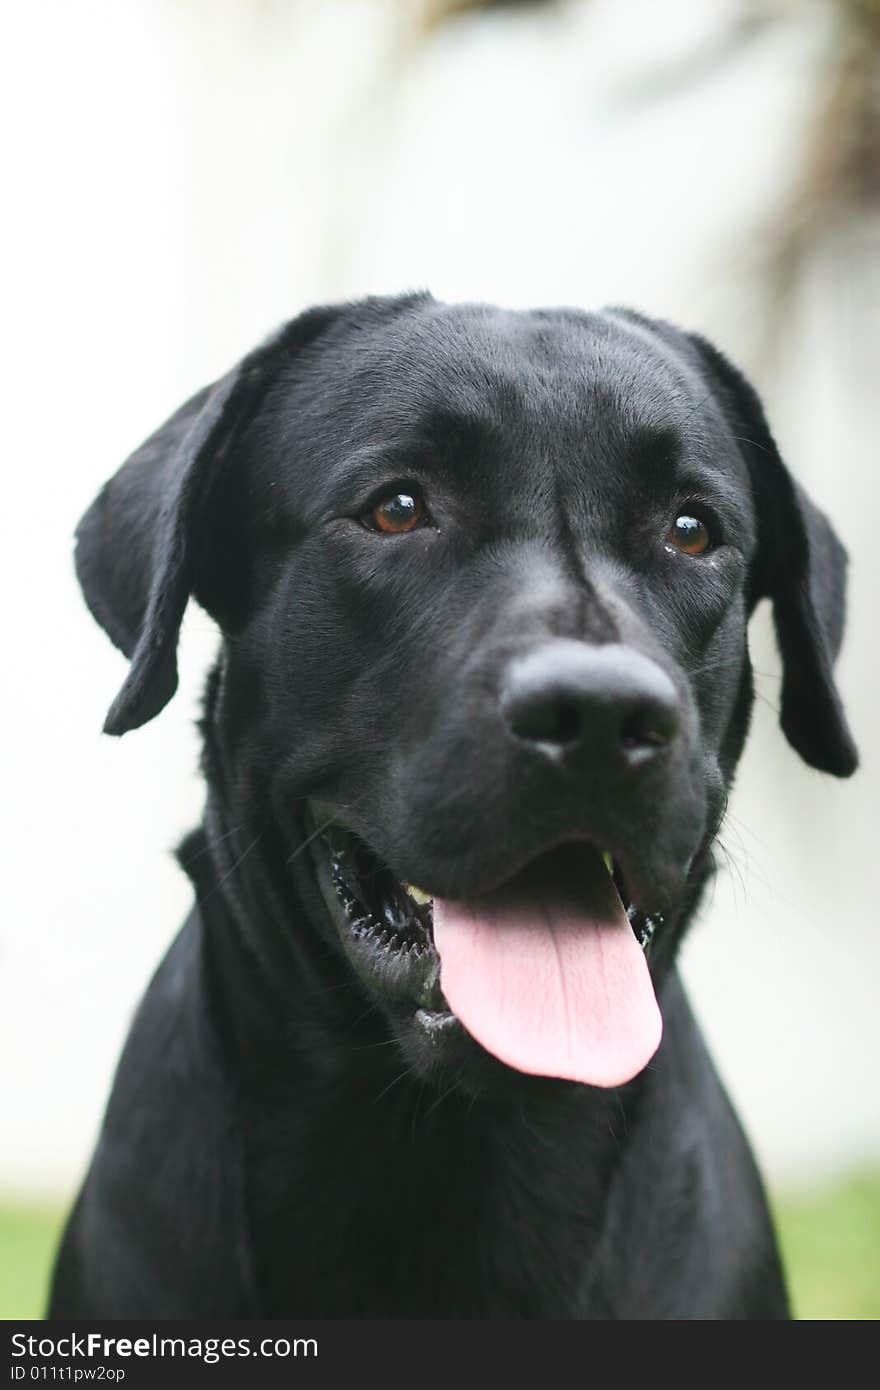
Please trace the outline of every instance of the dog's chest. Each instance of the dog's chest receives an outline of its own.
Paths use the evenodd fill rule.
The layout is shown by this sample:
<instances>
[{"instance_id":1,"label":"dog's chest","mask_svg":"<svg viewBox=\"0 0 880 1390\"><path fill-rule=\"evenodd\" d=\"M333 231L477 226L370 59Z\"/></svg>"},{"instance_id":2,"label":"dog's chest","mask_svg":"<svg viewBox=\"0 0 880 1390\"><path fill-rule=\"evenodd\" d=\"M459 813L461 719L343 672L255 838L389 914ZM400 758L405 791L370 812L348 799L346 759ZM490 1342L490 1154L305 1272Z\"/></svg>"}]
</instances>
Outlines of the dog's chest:
<instances>
[{"instance_id":1,"label":"dog's chest","mask_svg":"<svg viewBox=\"0 0 880 1390\"><path fill-rule=\"evenodd\" d=\"M579 1164L571 1153L545 1153L543 1167L528 1144L511 1151L510 1136L450 1123L407 1131L398 1122L383 1128L381 1107L364 1127L350 1115L348 1126L331 1123L331 1133L315 1129L289 1165L268 1152L256 1157L248 1186L256 1281L264 1314L277 1317L590 1318L591 1254L597 1243L598 1169L586 1159Z\"/></svg>"}]
</instances>

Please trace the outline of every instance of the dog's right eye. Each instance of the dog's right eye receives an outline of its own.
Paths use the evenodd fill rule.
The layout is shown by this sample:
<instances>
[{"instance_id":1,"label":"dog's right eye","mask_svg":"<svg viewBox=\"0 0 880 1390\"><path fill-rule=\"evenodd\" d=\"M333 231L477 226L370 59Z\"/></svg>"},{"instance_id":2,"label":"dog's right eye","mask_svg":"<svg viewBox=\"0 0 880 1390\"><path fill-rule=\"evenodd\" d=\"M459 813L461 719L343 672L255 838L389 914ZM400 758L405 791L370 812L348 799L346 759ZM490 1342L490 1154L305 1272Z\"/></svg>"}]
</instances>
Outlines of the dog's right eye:
<instances>
[{"instance_id":1,"label":"dog's right eye","mask_svg":"<svg viewBox=\"0 0 880 1390\"><path fill-rule=\"evenodd\" d=\"M675 520L667 535L667 544L675 549L692 556L700 556L712 548L712 537L705 521L695 515L681 514Z\"/></svg>"},{"instance_id":2,"label":"dog's right eye","mask_svg":"<svg viewBox=\"0 0 880 1390\"><path fill-rule=\"evenodd\" d=\"M387 534L399 534L414 530L425 520L426 512L424 501L420 494L414 490L401 490L382 497L363 513L359 519L369 529Z\"/></svg>"}]
</instances>

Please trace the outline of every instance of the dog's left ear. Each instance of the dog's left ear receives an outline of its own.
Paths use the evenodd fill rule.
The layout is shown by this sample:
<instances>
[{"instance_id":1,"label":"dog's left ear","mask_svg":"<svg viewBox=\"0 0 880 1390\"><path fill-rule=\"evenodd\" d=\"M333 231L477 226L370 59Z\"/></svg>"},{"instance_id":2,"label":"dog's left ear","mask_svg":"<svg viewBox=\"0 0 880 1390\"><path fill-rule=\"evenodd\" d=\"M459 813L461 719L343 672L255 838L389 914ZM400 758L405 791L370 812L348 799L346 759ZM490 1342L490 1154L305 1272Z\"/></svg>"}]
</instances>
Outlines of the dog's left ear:
<instances>
[{"instance_id":1,"label":"dog's left ear","mask_svg":"<svg viewBox=\"0 0 880 1390\"><path fill-rule=\"evenodd\" d=\"M750 595L752 606L762 597L769 597L773 605L774 622L783 664L780 723L789 742L811 766L840 777L852 775L859 762L833 675L833 665L842 640L844 624L847 554L828 520L791 476L781 458L756 391L746 379L714 346L698 335L688 335L700 354L702 366L719 396L751 471L758 527L758 550Z\"/></svg>"},{"instance_id":2,"label":"dog's left ear","mask_svg":"<svg viewBox=\"0 0 880 1390\"><path fill-rule=\"evenodd\" d=\"M317 308L300 315L245 358L224 377L189 400L131 456L99 494L78 525L75 558L78 577L91 612L119 648L132 659L128 675L106 717L104 731L118 736L149 721L170 701L178 684L176 649L183 614L196 581L200 552L204 554L209 506L216 499L232 444L255 412L278 365L308 344L337 316L336 308Z\"/></svg>"}]
</instances>

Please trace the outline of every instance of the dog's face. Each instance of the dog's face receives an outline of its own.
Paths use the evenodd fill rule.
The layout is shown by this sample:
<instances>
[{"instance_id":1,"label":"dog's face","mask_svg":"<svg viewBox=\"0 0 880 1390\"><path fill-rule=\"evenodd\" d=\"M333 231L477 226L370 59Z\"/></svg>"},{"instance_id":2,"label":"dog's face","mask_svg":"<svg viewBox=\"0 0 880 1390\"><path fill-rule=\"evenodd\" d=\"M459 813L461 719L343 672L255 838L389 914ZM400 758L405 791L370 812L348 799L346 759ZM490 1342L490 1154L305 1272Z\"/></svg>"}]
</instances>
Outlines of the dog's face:
<instances>
[{"instance_id":1,"label":"dog's face","mask_svg":"<svg viewBox=\"0 0 880 1390\"><path fill-rule=\"evenodd\" d=\"M78 571L94 613L134 661L107 723L117 733L149 719L174 693L176 628L191 591L217 619L226 639L212 713L217 781L234 817L274 823L315 930L342 953L417 1067L466 1058L474 1043L514 1069L615 1086L642 1070L660 1039L647 952L656 978L667 966L703 879L747 726L752 694L745 625L758 597L773 599L785 671L781 720L790 740L811 764L845 776L856 762L830 672L842 631L844 556L828 525L786 474L751 388L709 344L621 311L511 313L479 307L446 307L423 295L311 312L182 409L117 475L82 522Z\"/></svg>"}]
</instances>

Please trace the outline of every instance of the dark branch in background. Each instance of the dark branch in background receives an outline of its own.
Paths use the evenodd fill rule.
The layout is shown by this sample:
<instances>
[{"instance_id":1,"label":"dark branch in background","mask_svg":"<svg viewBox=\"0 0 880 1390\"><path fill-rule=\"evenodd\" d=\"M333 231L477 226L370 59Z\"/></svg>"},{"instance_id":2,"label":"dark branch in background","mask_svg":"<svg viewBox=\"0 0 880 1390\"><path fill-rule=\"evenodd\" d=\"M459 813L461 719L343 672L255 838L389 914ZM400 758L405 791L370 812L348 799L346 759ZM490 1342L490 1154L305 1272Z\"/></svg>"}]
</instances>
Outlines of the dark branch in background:
<instances>
[{"instance_id":1,"label":"dark branch in background","mask_svg":"<svg viewBox=\"0 0 880 1390\"><path fill-rule=\"evenodd\" d=\"M829 0L832 23L828 45L814 80L814 94L791 184L778 209L770 214L762 230L759 267L763 272L769 304L768 335L771 345L789 317L808 266L822 252L852 253L854 237L876 223L880 209L880 0Z\"/></svg>"},{"instance_id":2,"label":"dark branch in background","mask_svg":"<svg viewBox=\"0 0 880 1390\"><path fill-rule=\"evenodd\" d=\"M624 106L643 104L648 101L656 101L675 94L683 87L705 82L749 49L754 41L782 19L778 6L758 0L743 0L741 9L720 32L712 36L693 51L652 70L625 81L621 86L621 98Z\"/></svg>"},{"instance_id":3,"label":"dark branch in background","mask_svg":"<svg viewBox=\"0 0 880 1390\"><path fill-rule=\"evenodd\" d=\"M876 223L880 205L880 0L813 0L817 20L825 24L827 39L812 75L802 134L791 159L791 172L778 201L755 231L756 250L747 257L762 289L765 345L771 349L789 320L808 266L825 251L848 253L853 235ZM739 11L724 31L693 54L643 77L625 88L625 102L658 101L682 87L704 81L754 44L770 28L801 17L803 6L780 0L742 0Z\"/></svg>"},{"instance_id":4,"label":"dark branch in background","mask_svg":"<svg viewBox=\"0 0 880 1390\"><path fill-rule=\"evenodd\" d=\"M825 22L827 38L812 76L802 134L791 159L789 180L782 186L779 201L755 231L755 250L746 258L762 292L765 346L771 349L789 321L808 266L824 252L849 254L853 236L877 221L880 210L880 0L813 0L817 22ZM624 89L624 103L658 101L686 86L702 83L743 54L772 27L802 18L803 0L743 0L725 30L688 56L640 77ZM549 8L554 0L425 0L427 25L434 29L456 16L475 11ZM621 6L621 22L625 22L626 6Z\"/></svg>"},{"instance_id":5,"label":"dark branch in background","mask_svg":"<svg viewBox=\"0 0 880 1390\"><path fill-rule=\"evenodd\" d=\"M550 8L557 4L559 0L423 0L423 5L426 27L431 28L439 27L448 20L462 14L483 11L520 10Z\"/></svg>"}]
</instances>

